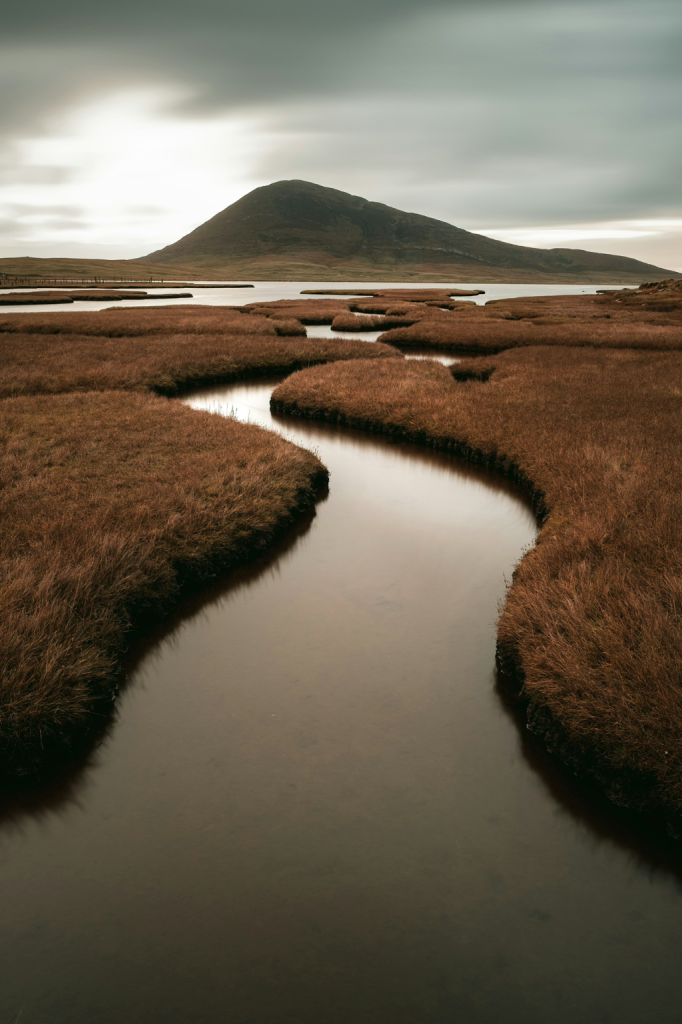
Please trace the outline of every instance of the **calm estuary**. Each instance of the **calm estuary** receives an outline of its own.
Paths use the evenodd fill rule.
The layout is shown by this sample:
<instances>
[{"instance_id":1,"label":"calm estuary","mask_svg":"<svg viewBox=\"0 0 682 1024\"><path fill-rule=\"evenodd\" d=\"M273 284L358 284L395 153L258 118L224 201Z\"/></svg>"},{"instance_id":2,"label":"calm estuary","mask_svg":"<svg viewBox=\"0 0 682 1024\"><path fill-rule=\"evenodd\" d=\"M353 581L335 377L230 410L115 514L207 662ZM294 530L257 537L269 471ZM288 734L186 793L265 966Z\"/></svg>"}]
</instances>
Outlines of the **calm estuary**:
<instances>
[{"instance_id":1,"label":"calm estuary","mask_svg":"<svg viewBox=\"0 0 682 1024\"><path fill-rule=\"evenodd\" d=\"M535 539L535 520L516 492L499 479L442 453L269 414L270 381L197 391L184 400L195 408L240 416L314 449L331 471L330 492L275 552L190 602L136 653L108 735L85 763L51 788L3 796L0 819L0 1021L40 1024L463 1024L678 1024L681 1014L682 854L637 834L632 823L554 764L523 730L495 683L495 619L515 562Z\"/></svg>"}]
</instances>

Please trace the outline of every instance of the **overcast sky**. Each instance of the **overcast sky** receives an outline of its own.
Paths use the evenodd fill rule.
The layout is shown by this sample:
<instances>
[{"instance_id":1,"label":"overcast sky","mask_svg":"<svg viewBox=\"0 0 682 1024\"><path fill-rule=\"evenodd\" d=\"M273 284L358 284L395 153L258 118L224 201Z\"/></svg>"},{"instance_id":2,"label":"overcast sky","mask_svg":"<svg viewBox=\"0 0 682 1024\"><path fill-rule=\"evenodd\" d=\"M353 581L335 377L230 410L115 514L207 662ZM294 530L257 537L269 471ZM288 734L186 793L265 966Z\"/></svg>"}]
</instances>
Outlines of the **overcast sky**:
<instances>
[{"instance_id":1,"label":"overcast sky","mask_svg":"<svg viewBox=\"0 0 682 1024\"><path fill-rule=\"evenodd\" d=\"M679 0L373 0L193 0L117 0L116 4L36 0L3 12L0 57L0 255L140 256L172 241L258 185L285 178L303 178L511 241L548 247L565 245L629 255L682 271L682 5Z\"/></svg>"}]
</instances>

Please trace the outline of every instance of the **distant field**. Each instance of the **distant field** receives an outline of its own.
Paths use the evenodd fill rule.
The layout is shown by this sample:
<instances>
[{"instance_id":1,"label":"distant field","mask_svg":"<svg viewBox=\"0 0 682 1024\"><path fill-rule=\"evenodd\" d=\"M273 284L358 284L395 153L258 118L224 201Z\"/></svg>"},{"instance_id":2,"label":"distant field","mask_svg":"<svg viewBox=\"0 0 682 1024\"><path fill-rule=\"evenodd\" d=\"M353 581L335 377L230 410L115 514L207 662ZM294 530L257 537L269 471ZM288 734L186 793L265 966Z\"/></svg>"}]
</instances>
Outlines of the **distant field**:
<instances>
[{"instance_id":1,"label":"distant field","mask_svg":"<svg viewBox=\"0 0 682 1024\"><path fill-rule=\"evenodd\" d=\"M0 284L2 284L2 275L9 275L24 278L33 278L38 276L50 279L52 285L55 278L66 279L70 284L80 279L112 281L121 280L125 283L152 283L152 280L184 281L191 280L196 276L203 277L203 272L197 275L196 268L188 268L183 272L183 267L139 260L116 260L94 259L17 257L0 259Z\"/></svg>"},{"instance_id":2,"label":"distant field","mask_svg":"<svg viewBox=\"0 0 682 1024\"><path fill-rule=\"evenodd\" d=\"M187 263L162 263L144 260L110 260L18 258L0 259L0 273L25 276L41 275L51 278L116 280L151 284L155 280L190 282L194 280L244 281L353 281L438 282L548 284L605 284L640 285L642 274L584 271L577 273L553 273L483 266L479 263L429 263L406 265L392 261L378 262L370 259L334 260L313 253L310 258L267 256L228 260L195 258Z\"/></svg>"}]
</instances>

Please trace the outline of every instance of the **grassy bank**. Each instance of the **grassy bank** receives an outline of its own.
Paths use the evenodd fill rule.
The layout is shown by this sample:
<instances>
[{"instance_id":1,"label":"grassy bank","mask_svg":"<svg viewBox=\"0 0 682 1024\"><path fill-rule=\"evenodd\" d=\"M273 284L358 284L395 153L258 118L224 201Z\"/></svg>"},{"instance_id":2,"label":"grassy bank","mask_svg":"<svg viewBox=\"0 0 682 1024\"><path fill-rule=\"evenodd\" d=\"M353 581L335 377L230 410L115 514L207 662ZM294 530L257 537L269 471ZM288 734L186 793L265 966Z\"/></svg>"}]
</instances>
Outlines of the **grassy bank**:
<instances>
[{"instance_id":1,"label":"grassy bank","mask_svg":"<svg viewBox=\"0 0 682 1024\"><path fill-rule=\"evenodd\" d=\"M305 329L300 322L290 317L270 321L266 316L244 315L239 307L182 304L171 308L164 306L141 308L116 307L97 312L63 311L56 315L50 312L0 315L0 334L17 333L87 335L102 337L136 337L148 334L216 334L247 336L252 335L294 335L305 336Z\"/></svg>"},{"instance_id":2,"label":"grassy bank","mask_svg":"<svg viewBox=\"0 0 682 1024\"><path fill-rule=\"evenodd\" d=\"M501 666L519 682L531 727L572 766L595 777L616 801L664 815L679 833L682 820L682 688L680 684L680 651L682 647L682 491L678 462L682 436L682 358L676 353L529 347L505 352L490 360L476 360L471 369L492 371L488 381L457 382L441 364L392 360L339 364L307 370L289 377L273 393L273 407L289 413L332 420L433 444L489 465L519 482L530 495L543 526L537 546L518 565L498 625L498 649Z\"/></svg>"},{"instance_id":3,"label":"grassy bank","mask_svg":"<svg viewBox=\"0 0 682 1024\"><path fill-rule=\"evenodd\" d=\"M661 288L654 294L642 289L598 295L528 297L494 301L482 306L467 302L417 302L413 299L400 310L414 323L386 332L380 340L399 348L428 347L444 351L492 354L509 348L542 345L596 348L636 348L658 350L682 350L682 292L674 286L678 282L668 282L669 288ZM387 300L375 300L358 300L350 305L351 309L373 313L396 313Z\"/></svg>"},{"instance_id":4,"label":"grassy bank","mask_svg":"<svg viewBox=\"0 0 682 1024\"><path fill-rule=\"evenodd\" d=\"M142 291L128 292L121 290L90 290L80 289L74 292L37 290L26 292L0 292L0 306L72 304L76 301L90 301L94 302L132 300L153 300L159 297ZM192 292L167 291L162 298L166 299L192 298Z\"/></svg>"},{"instance_id":5,"label":"grassy bank","mask_svg":"<svg viewBox=\"0 0 682 1024\"><path fill-rule=\"evenodd\" d=\"M56 393L78 390L148 389L167 396L204 383L225 382L253 375L291 372L305 366L336 359L400 357L399 353L382 344L369 347L358 341L279 336L272 334L237 335L198 333L114 336L13 332L0 334L0 398L22 395Z\"/></svg>"},{"instance_id":6,"label":"grassy bank","mask_svg":"<svg viewBox=\"0 0 682 1024\"><path fill-rule=\"evenodd\" d=\"M0 553L2 566L0 652L2 664L0 735L3 762L26 769L36 766L55 741L64 742L88 723L96 706L112 697L121 656L133 627L157 618L174 604L184 583L200 581L264 548L300 509L310 505L326 472L314 456L259 428L193 410L156 396L108 392L13 399L0 401L0 505L3 525Z\"/></svg>"},{"instance_id":7,"label":"grassy bank","mask_svg":"<svg viewBox=\"0 0 682 1024\"><path fill-rule=\"evenodd\" d=\"M380 289L364 294L348 295L344 298L334 297L338 292L327 292L325 298L287 299L249 303L240 308L245 312L277 319L284 316L294 317L302 323L311 325L332 324L336 318L354 313L377 314L394 319L413 312L418 320L429 314L431 307L449 309L465 307L463 302L458 302L452 297L456 290L416 289ZM356 316L353 321L357 325L362 318ZM401 320L394 324L385 326L401 326Z\"/></svg>"},{"instance_id":8,"label":"grassy bank","mask_svg":"<svg viewBox=\"0 0 682 1024\"><path fill-rule=\"evenodd\" d=\"M70 295L56 292L52 293L40 291L25 293L0 293L0 306L29 305L62 304L72 304L74 300Z\"/></svg>"},{"instance_id":9,"label":"grassy bank","mask_svg":"<svg viewBox=\"0 0 682 1024\"><path fill-rule=\"evenodd\" d=\"M265 548L299 510L309 506L327 472L311 454L262 429L189 409L150 392L172 394L191 385L292 370L331 359L402 357L393 349L342 340L308 339L299 321L277 321L220 307L157 308L80 313L7 315L0 322L0 509L2 515L0 610L0 770L34 771L96 720L92 712L110 705L122 656L133 632L171 608L183 586L203 580Z\"/></svg>"},{"instance_id":10,"label":"grassy bank","mask_svg":"<svg viewBox=\"0 0 682 1024\"><path fill-rule=\"evenodd\" d=\"M403 315L396 315L392 316L367 314L361 315L350 313L343 314L337 314L332 321L331 326L333 330L348 332L353 331L361 332L366 331L384 331L397 327L410 326L414 321Z\"/></svg>"},{"instance_id":11,"label":"grassy bank","mask_svg":"<svg viewBox=\"0 0 682 1024\"><path fill-rule=\"evenodd\" d=\"M341 299L293 299L291 300L275 300L268 302L246 304L243 308L244 312L261 317L267 317L276 321L283 317L291 317L306 325L320 325L331 324L335 316L348 311L349 305L348 301Z\"/></svg>"},{"instance_id":12,"label":"grassy bank","mask_svg":"<svg viewBox=\"0 0 682 1024\"><path fill-rule=\"evenodd\" d=\"M675 280L635 289L610 291L606 294L542 296L492 301L482 305L456 298L451 290L410 288L378 290L371 295L284 300L250 304L242 308L258 316L273 319L291 317L305 324L329 324L335 330L356 331L384 330L379 341L400 349L426 348L455 353L493 354L511 348L541 345L595 348L635 348L666 351L682 349L682 291Z\"/></svg>"},{"instance_id":13,"label":"grassy bank","mask_svg":"<svg viewBox=\"0 0 682 1024\"><path fill-rule=\"evenodd\" d=\"M425 319L410 327L403 327L381 334L381 341L394 347L404 349L427 347L446 352L492 354L511 348L539 346L577 346L587 348L635 348L655 350L682 350L682 326L652 324L558 324L533 321L511 322L503 319L459 317L457 324L445 320Z\"/></svg>"}]
</instances>

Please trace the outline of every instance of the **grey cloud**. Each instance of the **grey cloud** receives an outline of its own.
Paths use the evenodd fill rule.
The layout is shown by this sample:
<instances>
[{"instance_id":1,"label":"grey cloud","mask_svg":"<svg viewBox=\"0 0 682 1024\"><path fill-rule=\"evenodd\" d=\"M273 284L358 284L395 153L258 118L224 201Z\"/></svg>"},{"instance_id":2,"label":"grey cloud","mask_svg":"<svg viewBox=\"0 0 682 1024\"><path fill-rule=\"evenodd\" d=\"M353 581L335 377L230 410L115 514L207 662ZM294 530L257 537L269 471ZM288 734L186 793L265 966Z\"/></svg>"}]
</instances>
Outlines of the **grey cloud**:
<instances>
[{"instance_id":1,"label":"grey cloud","mask_svg":"<svg viewBox=\"0 0 682 1024\"><path fill-rule=\"evenodd\" d=\"M70 231L85 226L87 222L83 217L60 217L53 215L49 215L41 218L38 222L32 221L32 227L35 229L39 224L52 231Z\"/></svg>"},{"instance_id":2,"label":"grey cloud","mask_svg":"<svg viewBox=\"0 0 682 1024\"><path fill-rule=\"evenodd\" d=\"M679 11L667 0L652 0L647 6L616 0L569 0L565 3L456 0L350 0L342 5L309 0L257 0L248 4L199 0L199 4L120 4L86 8L80 0L71 0L64 6L46 5L9 11L3 23L3 47L10 52L0 65L3 92L25 109L75 89L91 93L119 81L134 82L156 80L182 83L197 93L186 109L196 112L234 105L278 102L289 97L402 89L425 96L438 91L526 96L547 85L565 83L578 92L619 78L627 71L634 83L642 77L660 82L678 77L679 65L673 30L680 27Z\"/></svg>"},{"instance_id":3,"label":"grey cloud","mask_svg":"<svg viewBox=\"0 0 682 1024\"><path fill-rule=\"evenodd\" d=\"M679 182L682 170L682 134L679 130L681 9L673 0L555 0L348 0L343 5L317 0L198 0L191 7L181 0L140 4L131 0L92 7L75 0L57 6L42 1L4 13L0 89L14 101L4 105L0 130L8 137L39 129L48 117L79 99L90 99L116 87L160 83L187 89L188 99L172 101L169 110L191 117L231 110L256 112L281 132L281 143L257 168L261 181L300 176L473 227L482 224L550 223L679 212Z\"/></svg>"},{"instance_id":4,"label":"grey cloud","mask_svg":"<svg viewBox=\"0 0 682 1024\"><path fill-rule=\"evenodd\" d=\"M341 4L311 0L252 0L246 3L199 0L191 6L181 2L136 4L131 0L91 8L76 0L57 6L44 3L8 10L3 20L4 70L18 53L22 72L14 101L27 108L38 93L49 105L52 91L69 91L78 80L82 91L102 88L113 80L138 81L152 78L183 83L197 91L191 110L273 101L290 96L398 87L401 83L422 94L441 88L463 87L484 77L489 91L496 86L523 92L533 88L542 78L589 73L591 63L607 74L609 60L622 65L626 52L633 75L638 75L639 54L647 53L659 79L667 66L675 74L678 62L668 23L675 23L675 9L668 0L653 0L647 7L618 0L551 2L536 0L350 0ZM550 41L545 27L554 20L556 31Z\"/></svg>"},{"instance_id":5,"label":"grey cloud","mask_svg":"<svg viewBox=\"0 0 682 1024\"><path fill-rule=\"evenodd\" d=\"M12 240L16 237L17 229L17 223L16 219L9 217L0 217L0 238L5 238L8 240Z\"/></svg>"},{"instance_id":6,"label":"grey cloud","mask_svg":"<svg viewBox=\"0 0 682 1024\"><path fill-rule=\"evenodd\" d=\"M5 208L8 213L18 218L30 216L34 217L38 216L42 218L64 218L73 220L76 219L80 220L82 216L82 210L80 206L65 204L42 205L38 208L24 203L9 203Z\"/></svg>"},{"instance_id":7,"label":"grey cloud","mask_svg":"<svg viewBox=\"0 0 682 1024\"><path fill-rule=\"evenodd\" d=\"M638 39L629 37L621 55L618 71L605 82L599 66L575 79L562 69L549 78L536 74L533 64L535 40L524 45L523 24L514 40L516 75L504 68L504 49L512 38L512 24L503 24L498 39L487 42L491 62L482 60L469 35L456 46L451 89L434 89L427 102L412 88L351 102L344 100L283 109L281 126L291 132L294 140L261 170L265 180L273 175L323 179L330 184L352 181L351 190L358 190L363 176L376 181L380 192L373 197L405 207L413 196L411 208L473 227L480 223L517 224L527 219L534 224L634 216L636 211L662 215L679 208L682 137L674 128L678 120L678 89L661 90L657 72L670 75L671 69L649 61L656 74L633 76L631 56ZM536 34L550 46L553 34L537 25ZM323 129L334 145L325 145L315 132ZM443 50L452 42L442 30L439 37ZM488 72L492 63L497 78L491 83Z\"/></svg>"},{"instance_id":8,"label":"grey cloud","mask_svg":"<svg viewBox=\"0 0 682 1024\"><path fill-rule=\"evenodd\" d=\"M84 213L80 208L71 206L47 206L33 207L21 204L7 204L4 209L4 215L0 220L0 235L8 239L16 239L28 235L33 236L37 231L46 230L50 232L59 231L71 231L80 229L87 226L87 219Z\"/></svg>"},{"instance_id":9,"label":"grey cloud","mask_svg":"<svg viewBox=\"0 0 682 1024\"><path fill-rule=\"evenodd\" d=\"M33 185L55 185L60 184L68 180L71 173L70 169L57 166L44 165L30 166L19 165L8 161L3 167L0 163L0 185L28 184Z\"/></svg>"},{"instance_id":10,"label":"grey cloud","mask_svg":"<svg viewBox=\"0 0 682 1024\"><path fill-rule=\"evenodd\" d=\"M150 68L148 58L141 47L125 48L100 39L97 45L88 46L57 36L53 42L41 44L36 40L26 43L14 40L4 30L0 38L0 93L5 101L0 107L0 138L27 137L44 130L54 115L83 100L91 100L130 83L141 85L163 82L172 83L176 77L160 68Z\"/></svg>"},{"instance_id":11,"label":"grey cloud","mask_svg":"<svg viewBox=\"0 0 682 1024\"><path fill-rule=\"evenodd\" d=\"M401 17L431 9L453 10L480 7L496 8L513 5L515 0L344 0L343 5L333 0L194 0L191 5L182 0L149 0L141 5L138 0L120 0L115 4L87 5L81 0L66 0L58 5L45 0L37 0L29 5L15 4L3 13L3 34L20 39L91 38L104 31L130 38L132 33L151 33L162 36L205 28L212 33L248 30L263 36L273 29L292 27L296 30L321 31L347 29L358 35L369 26L388 24Z\"/></svg>"}]
</instances>

